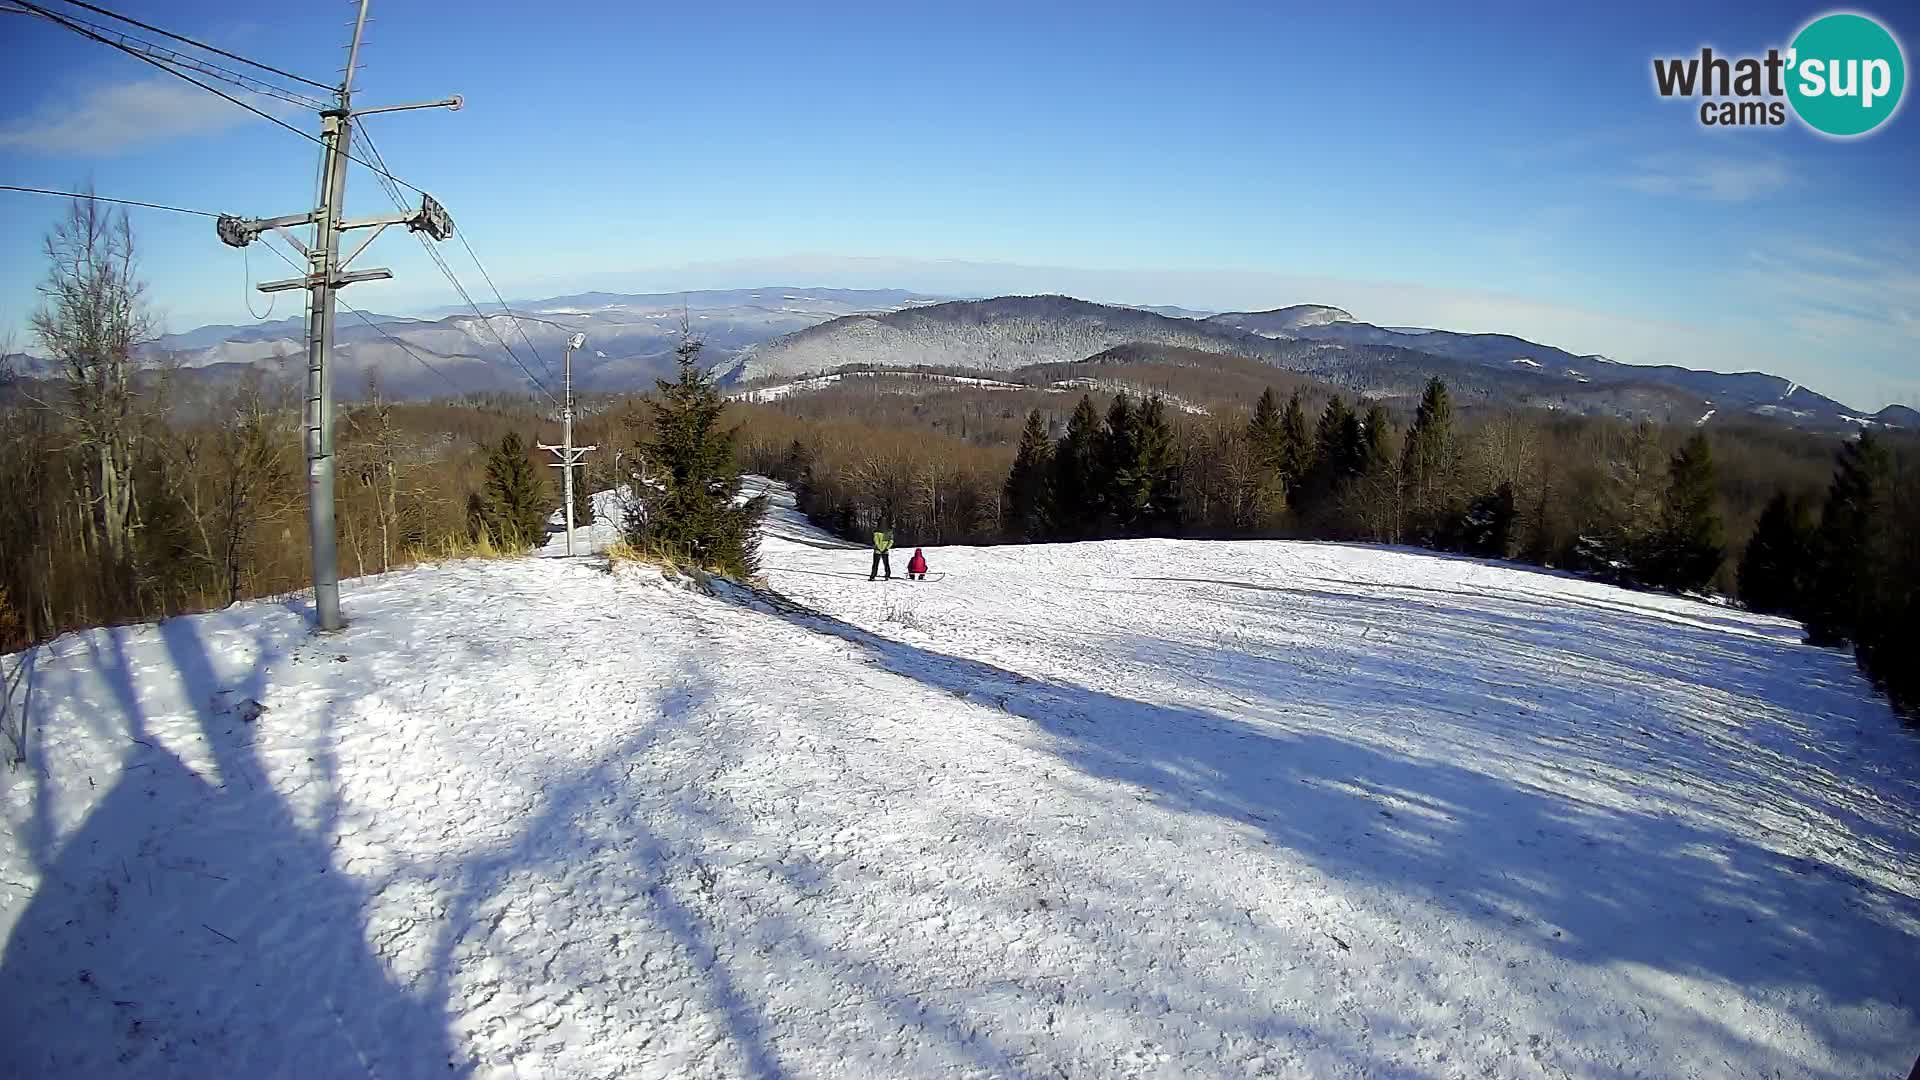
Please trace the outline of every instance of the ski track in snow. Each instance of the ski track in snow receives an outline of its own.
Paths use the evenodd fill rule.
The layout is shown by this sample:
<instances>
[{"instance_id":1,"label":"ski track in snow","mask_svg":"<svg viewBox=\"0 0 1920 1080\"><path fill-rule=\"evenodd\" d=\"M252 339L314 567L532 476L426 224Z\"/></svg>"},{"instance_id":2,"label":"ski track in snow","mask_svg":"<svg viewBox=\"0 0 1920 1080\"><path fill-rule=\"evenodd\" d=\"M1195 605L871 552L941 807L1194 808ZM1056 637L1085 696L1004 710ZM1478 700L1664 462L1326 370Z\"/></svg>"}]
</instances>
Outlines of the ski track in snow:
<instances>
[{"instance_id":1,"label":"ski track in snow","mask_svg":"<svg viewBox=\"0 0 1920 1080\"><path fill-rule=\"evenodd\" d=\"M1803 648L1787 622L1526 569L1384 548L1307 543L1142 541L927 551L937 583L867 583L868 552L812 530L777 489L762 561L781 598L701 594L640 567L608 574L588 558L453 563L346 582L347 630L312 638L300 599L69 636L5 662L13 714L31 718L34 755L7 778L0 883L6 1071L35 1076L749 1076L1844 1077L1901 1075L1920 1041L1911 967L1920 941L1920 749L1838 653Z\"/></svg>"}]
</instances>

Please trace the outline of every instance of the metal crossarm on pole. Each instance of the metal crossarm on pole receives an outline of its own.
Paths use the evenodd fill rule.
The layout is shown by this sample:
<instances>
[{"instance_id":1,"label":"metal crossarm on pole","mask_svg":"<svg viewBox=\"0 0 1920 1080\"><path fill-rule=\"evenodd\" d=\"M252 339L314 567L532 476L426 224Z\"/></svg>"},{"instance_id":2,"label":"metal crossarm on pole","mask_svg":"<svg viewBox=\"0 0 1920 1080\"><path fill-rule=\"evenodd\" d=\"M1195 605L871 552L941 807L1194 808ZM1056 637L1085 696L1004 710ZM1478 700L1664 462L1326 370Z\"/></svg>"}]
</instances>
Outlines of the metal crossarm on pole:
<instances>
[{"instance_id":1,"label":"metal crossarm on pole","mask_svg":"<svg viewBox=\"0 0 1920 1080\"><path fill-rule=\"evenodd\" d=\"M308 290L308 374L304 408L303 443L307 464L309 533L317 624L323 632L341 628L334 500L334 453L331 360L338 289L355 282L391 278L389 269L345 270L384 229L399 223L438 242L454 236L453 222L445 208L424 191L393 176L385 167L352 156L352 118L360 114L434 108L460 109L460 96L424 103L383 106L356 112L352 107L352 83L364 37L369 0L359 0L345 73L336 89L79 0L68 3L267 73L333 93L331 106L270 81L90 21L42 7L31 0L0 1L0 14L27 14L41 18L150 64L321 146L321 171L315 209L274 218L256 219L125 200L110 200L214 217L217 237L228 246L244 248L267 231L277 232L307 258L308 270L303 277L262 283L263 292ZM358 221L343 220L347 166L352 161L374 170L385 185L407 187L423 196L418 211ZM319 110L322 134L318 137L188 72L227 82L246 91ZM374 230L343 260L339 251L341 232L365 227ZM302 243L288 229L312 224L312 244Z\"/></svg>"},{"instance_id":2,"label":"metal crossarm on pole","mask_svg":"<svg viewBox=\"0 0 1920 1080\"><path fill-rule=\"evenodd\" d=\"M571 377L571 355L585 343L585 334L575 332L567 339L564 366L563 442L559 445L537 444L538 448L555 453L559 460L549 466L563 469L563 491L567 554L571 557L574 553L573 539L576 526L574 504L574 469L586 452L598 450L597 446L577 447L573 445L573 399Z\"/></svg>"},{"instance_id":3,"label":"metal crossarm on pole","mask_svg":"<svg viewBox=\"0 0 1920 1080\"><path fill-rule=\"evenodd\" d=\"M419 211L348 221L344 215L345 187L353 136L352 80L367 18L368 0L360 0L346 71L335 94L337 103L321 113L322 170L315 210L259 220L222 214L215 223L218 237L229 246L244 247L268 231L276 231L307 256L309 270L303 277L261 283L257 288L267 293L297 289L308 290L308 363L304 412L303 438L308 494L308 522L317 625L323 632L342 628L335 515L334 406L331 359L334 345L337 291L356 282L392 278L390 269L346 269L385 229L398 224L441 241L453 235L453 223L443 206L424 193ZM372 230L344 259L339 248L342 233L359 229ZM376 112L432 107L459 108L459 97L415 106L390 106ZM312 243L303 244L286 230L310 223L314 228Z\"/></svg>"}]
</instances>

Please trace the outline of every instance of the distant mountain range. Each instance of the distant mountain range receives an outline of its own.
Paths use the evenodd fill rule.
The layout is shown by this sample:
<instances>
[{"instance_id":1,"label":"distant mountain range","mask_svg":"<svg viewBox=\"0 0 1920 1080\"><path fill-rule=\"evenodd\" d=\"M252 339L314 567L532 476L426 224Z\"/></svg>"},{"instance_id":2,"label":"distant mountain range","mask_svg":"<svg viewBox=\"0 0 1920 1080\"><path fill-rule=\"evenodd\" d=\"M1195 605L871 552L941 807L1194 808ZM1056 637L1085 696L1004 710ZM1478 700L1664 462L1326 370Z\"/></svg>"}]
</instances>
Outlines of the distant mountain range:
<instances>
[{"instance_id":1,"label":"distant mountain range","mask_svg":"<svg viewBox=\"0 0 1920 1080\"><path fill-rule=\"evenodd\" d=\"M772 286L764 288L633 295L592 292L514 303L520 317L466 309L427 319L342 311L337 330L335 384L343 398L361 396L375 377L391 397L428 397L487 391L532 391L529 375L557 388L565 337L578 330L589 340L574 358L576 387L589 390L643 389L669 370L683 317L705 344L711 369L727 384L790 380L846 367L887 368L925 367L990 372L1124 355L1135 362L1162 352L1189 366L1195 356L1236 356L1317 378L1370 397L1411 398L1434 375L1445 379L1464 400L1695 423L1755 416L1807 428L1840 430L1871 423L1920 430L1920 413L1901 405L1866 415L1781 377L1755 372L1733 374L1619 363L1602 356L1576 354L1513 336L1367 324L1333 305L1299 304L1264 311L1219 313L1100 304L1058 295L955 300L902 290L855 290ZM297 377L305 362L304 320L293 318L247 325L211 325L157 339L142 352L147 361L215 382L255 368ZM31 378L51 374L46 360L17 353L6 360L15 373Z\"/></svg>"},{"instance_id":2,"label":"distant mountain range","mask_svg":"<svg viewBox=\"0 0 1920 1080\"><path fill-rule=\"evenodd\" d=\"M1354 316L1342 309L1325 305L1301 304L1260 312L1245 312L1227 313L1210 316L1208 322L1267 336L1284 336L1308 329L1339 323L1354 324Z\"/></svg>"},{"instance_id":3,"label":"distant mountain range","mask_svg":"<svg viewBox=\"0 0 1920 1080\"><path fill-rule=\"evenodd\" d=\"M1866 415L1781 377L1758 373L1726 374L1667 366L1626 365L1598 355L1578 355L1513 336L1374 326L1330 305L1297 305L1259 312L1229 312L1194 320L1052 295L949 302L889 312L845 317L748 347L718 369L731 381L794 377L846 366L913 366L1008 372L1031 364L1085 359L1121 346L1152 346L1246 357L1325 380L1369 397L1413 397L1430 377L1441 377L1468 400L1495 401L1582 413L1653 417L1668 422L1702 423L1744 416L1773 419L1796 426L1836 430L1871 423L1913 427L1913 410L1898 406Z\"/></svg>"},{"instance_id":4,"label":"distant mountain range","mask_svg":"<svg viewBox=\"0 0 1920 1080\"><path fill-rule=\"evenodd\" d=\"M490 305L429 319L340 311L337 319L334 384L342 398L362 397L377 376L383 393L398 398L420 398L489 391L537 391L521 365L557 394L566 338L575 331L587 334L586 346L574 356L575 387L591 390L650 388L653 379L671 372L682 316L706 344L709 363L724 363L743 347L842 316L887 311L940 298L899 290L855 290L771 287L637 295L589 293L512 303L517 319ZM150 365L173 364L189 376L218 382L255 368L293 376L304 370L306 345L303 317L241 326L210 326L159 338L142 350ZM30 377L46 377L51 365L36 356L11 356L15 372Z\"/></svg>"}]
</instances>

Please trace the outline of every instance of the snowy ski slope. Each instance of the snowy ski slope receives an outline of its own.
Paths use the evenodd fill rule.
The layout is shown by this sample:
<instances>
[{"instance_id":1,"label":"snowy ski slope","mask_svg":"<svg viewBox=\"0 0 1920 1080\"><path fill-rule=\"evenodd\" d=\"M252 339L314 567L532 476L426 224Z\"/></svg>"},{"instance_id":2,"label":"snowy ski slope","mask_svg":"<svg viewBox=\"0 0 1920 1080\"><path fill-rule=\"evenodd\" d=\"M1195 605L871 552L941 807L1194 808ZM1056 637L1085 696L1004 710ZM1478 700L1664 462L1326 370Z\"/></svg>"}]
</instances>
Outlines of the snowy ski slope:
<instances>
[{"instance_id":1,"label":"snowy ski slope","mask_svg":"<svg viewBox=\"0 0 1920 1080\"><path fill-rule=\"evenodd\" d=\"M298 599L67 637L6 662L13 709L31 717L37 752L6 780L0 864L0 1072L26 1076L721 1076L1850 1077L1903 1075L1920 1045L1912 960L1920 953L1920 743L1866 690L1843 656L1798 646L1788 623L1528 570L1394 550L1319 544L1143 542L927 551L937 583L867 583L867 553L806 527L780 493L763 558L780 599L702 595L640 568L609 575L587 558L448 564L348 582L346 631L310 639Z\"/></svg>"}]
</instances>

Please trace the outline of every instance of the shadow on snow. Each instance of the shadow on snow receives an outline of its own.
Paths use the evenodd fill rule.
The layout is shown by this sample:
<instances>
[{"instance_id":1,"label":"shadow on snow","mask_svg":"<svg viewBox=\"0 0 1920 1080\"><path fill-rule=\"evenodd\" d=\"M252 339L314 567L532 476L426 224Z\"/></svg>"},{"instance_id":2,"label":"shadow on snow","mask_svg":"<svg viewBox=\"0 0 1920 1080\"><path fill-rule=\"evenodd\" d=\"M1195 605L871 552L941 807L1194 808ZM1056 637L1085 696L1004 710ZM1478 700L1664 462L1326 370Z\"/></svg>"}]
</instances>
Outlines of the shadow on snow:
<instances>
[{"instance_id":1,"label":"shadow on snow","mask_svg":"<svg viewBox=\"0 0 1920 1080\"><path fill-rule=\"evenodd\" d=\"M399 986L367 941L367 891L331 861L337 798L323 791L315 824L303 825L273 784L232 704L263 697L269 664L326 662L260 639L250 670L224 678L198 620L177 619L156 629L220 779L216 786L152 742L121 629L86 636L127 727L130 762L78 829L54 851L50 787L41 779L26 846L44 876L0 959L0 1039L39 1076L78 1075L113 1064L136 1073L284 1073L286 1042L314 1048L318 1073L458 1076L477 1063L456 1058L448 1032L467 942L518 874L565 875L580 858L610 860L640 919L666 938L724 1024L744 1074L774 1078L793 1069L777 1042L780 1006L739 968L744 953L767 948L793 970L820 969L842 995L932 1036L987 1072L1021 1072L1010 1048L968 1025L964 1009L905 986L885 957L852 955L810 923L804 908L739 913L701 888L703 859L731 845L741 827L691 793L633 791L632 764L673 731L708 691L687 667L681 695L658 701L657 719L591 766L553 786L511 841L449 864L450 897L419 987ZM1432 669L1401 659L1356 668L1339 648L1295 649L1285 670L1232 663L1219 648L1140 638L1140 662L1185 665L1231 688L1250 714L1140 701L916 647L781 600L729 590L731 599L856 646L881 669L1025 719L1051 737L1044 745L1082 772L1150 792L1158 804L1244 824L1343 882L1417 900L1576 966L1627 964L1789 992L1827 1007L1890 999L1917 1024L1916 1004L1902 998L1920 903L1817 858L1788 856L1669 814L1600 804L1565 786L1257 720L1285 717L1290 692L1359 711L1392 701L1455 716L1511 705L1511 686L1428 687ZM1518 610L1492 613L1494 628L1552 652L1602 656L1651 678L1686 678L1732 695L1755 670L1779 662L1774 641L1713 636L1728 665L1685 663ZM1447 605L1326 594L1439 633L1451 616ZM823 870L806 862L766 867L793 897L818 889ZM587 946L557 959L562 979L590 980L604 957ZM1282 1016L1235 1020L1268 1037L1307 1037ZM1753 1049L1746 1035L1703 1015L1694 1023L1727 1046ZM1813 683L1789 694L1792 710L1820 710L1833 690ZM256 902L262 891L301 907L302 919L283 935L273 905ZM1581 745L1598 763L1645 768L1649 757L1602 749ZM1756 767L1708 740L1707 757L1736 776ZM1869 1051L1892 1062L1912 1052L1893 1030ZM1614 715L1578 695L1534 706ZM85 1044L48 1048L44 1034L80 1028ZM1906 838L1849 820L1860 834L1900 849ZM313 763L323 789L333 784L325 737ZM176 820L154 821L153 806L182 807ZM1465 636L1436 648L1488 647ZM1416 1075L1374 1062L1375 1075ZM676 799L678 814L651 813ZM52 1016L69 1001L79 1015Z\"/></svg>"},{"instance_id":2,"label":"shadow on snow","mask_svg":"<svg viewBox=\"0 0 1920 1080\"><path fill-rule=\"evenodd\" d=\"M1247 824L1342 882L1414 898L1572 964L1596 968L1629 963L1671 973L1722 979L1740 988L1775 988L1821 1008L1873 1001L1892 1003L1920 1027L1920 1001L1908 1000L1909 960L1920 948L1920 901L1819 859L1787 855L1668 814L1598 804L1569 786L1543 784L1477 767L1471 759L1420 758L1330 734L1289 729L1177 704L1150 704L1062 681L1038 681L996 666L891 640L786 599L728 589L729 598L856 645L887 671L1028 720L1051 737L1048 748L1087 774L1144 788L1159 804ZM1432 688L1432 666L1355 667L1351 655L1332 649L1294 671L1255 670L1215 652L1141 638L1140 663L1210 665L1258 711L1284 715L1294 679L1323 682L1299 696L1363 709L1407 700L1454 713L1476 694ZM1887 1031L1867 1051L1892 1063L1913 1052L1903 1032ZM1730 1047L1756 1048L1748 1035L1702 1014L1695 1023ZM1641 655L1647 670L1694 680L1714 670ZM1575 630L1516 619L1510 629L1573 645ZM1715 636L1748 665L1779 643ZM1855 1045L1861 1032L1835 1032L1806 1012L1800 1016L1827 1045ZM1375 598L1383 617L1405 620L1411 613L1404 602ZM1848 821L1901 851L1905 837ZM1737 668L1713 676L1736 686L1747 675ZM1595 630L1577 633L1581 649L1594 650ZM1831 699L1790 701L1789 707L1818 707ZM1448 612L1422 603L1428 617Z\"/></svg>"},{"instance_id":3,"label":"shadow on snow","mask_svg":"<svg viewBox=\"0 0 1920 1080\"><path fill-rule=\"evenodd\" d=\"M143 628L111 628L85 634L92 664L113 699L97 704L126 718L127 761L118 778L56 852L50 841L51 789L38 787L28 854L42 872L41 884L13 928L0 963L0 1038L12 1063L43 1077L98 1075L110 1069L137 1075L322 1075L447 1076L451 1059L444 1019L427 1000L394 983L366 941L365 891L330 861L334 801L323 797L316 827L301 825L254 752L244 703L263 699L268 665L291 658L278 644L259 638L255 663L237 678L223 675L200 619L178 618L154 627L217 773L215 784L147 737L151 723L126 646ZM331 779L331 766L316 760L323 784ZM288 1045L310 1056L288 1062ZM293 904L301 917L283 918Z\"/></svg>"}]
</instances>

